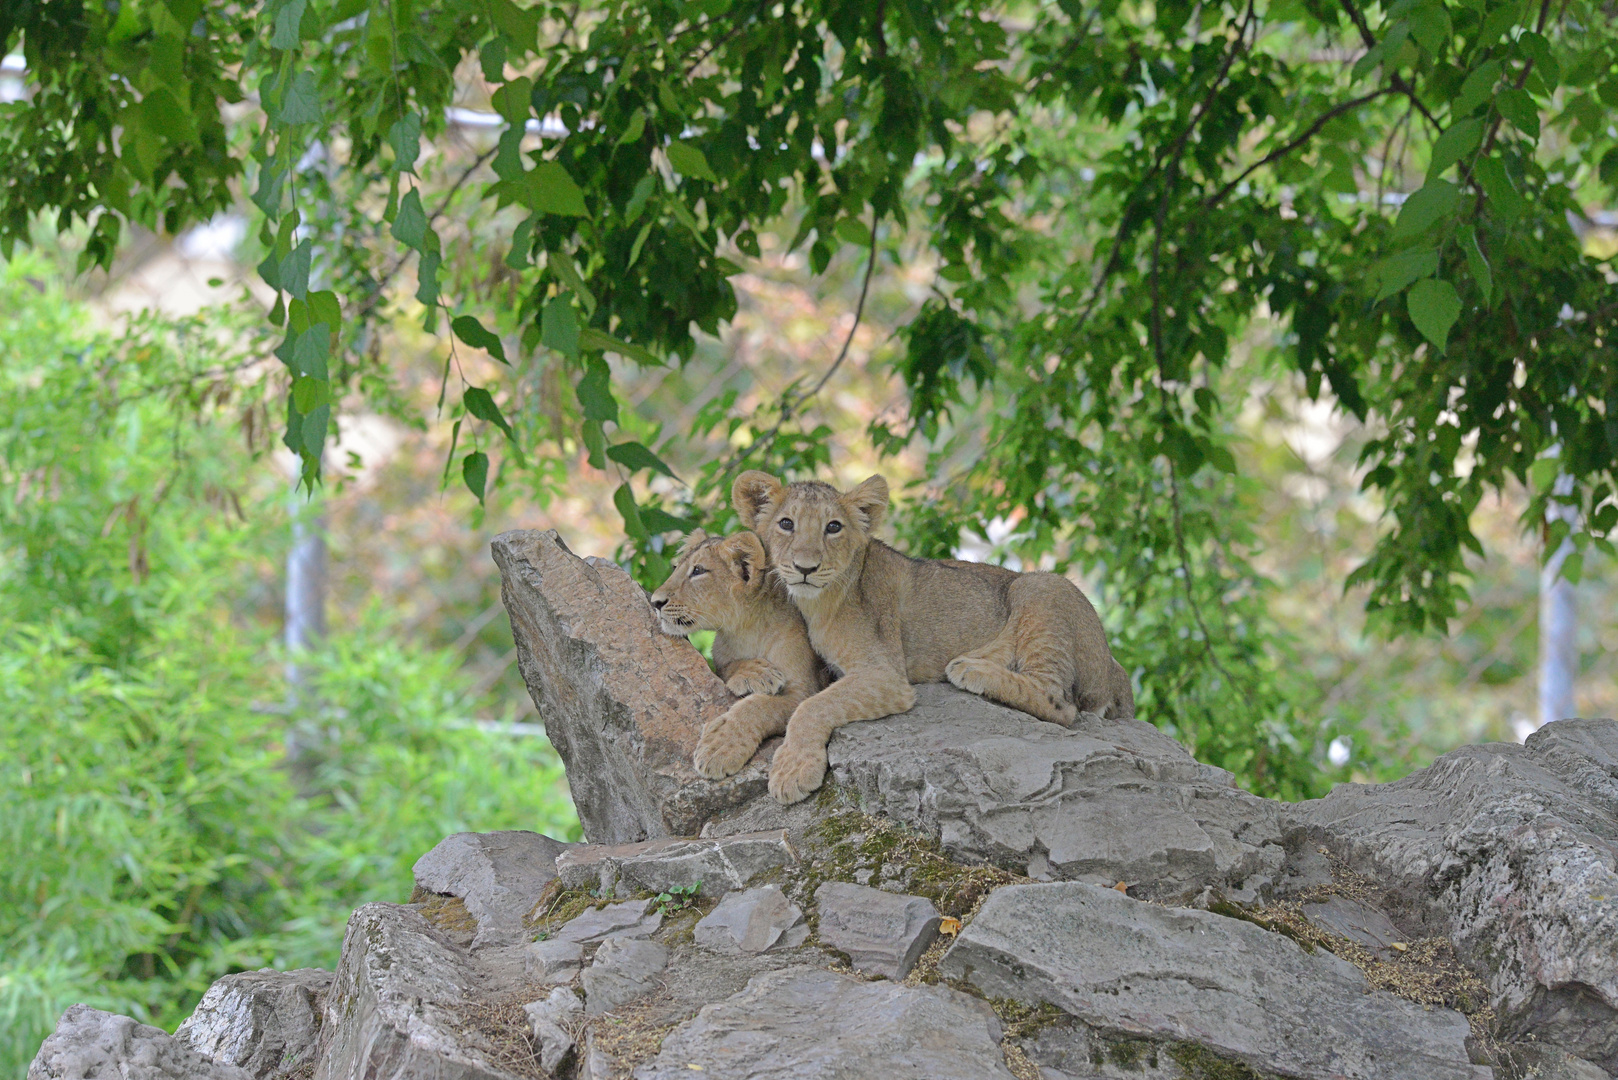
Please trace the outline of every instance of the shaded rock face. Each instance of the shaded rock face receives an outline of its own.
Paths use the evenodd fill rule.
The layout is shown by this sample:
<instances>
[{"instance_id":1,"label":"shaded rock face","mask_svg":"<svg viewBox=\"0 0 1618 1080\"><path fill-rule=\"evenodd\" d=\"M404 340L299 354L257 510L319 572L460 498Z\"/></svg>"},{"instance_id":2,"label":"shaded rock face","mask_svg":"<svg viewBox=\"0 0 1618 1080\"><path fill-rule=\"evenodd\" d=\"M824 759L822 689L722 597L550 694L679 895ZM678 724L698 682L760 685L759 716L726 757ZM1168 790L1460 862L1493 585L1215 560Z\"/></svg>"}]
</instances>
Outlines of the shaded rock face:
<instances>
[{"instance_id":1,"label":"shaded rock face","mask_svg":"<svg viewBox=\"0 0 1618 1080\"><path fill-rule=\"evenodd\" d=\"M1544 726L1521 746L1506 744L1462 747L1401 781L1383 785L1339 785L1329 796L1289 809L1287 825L1308 842L1326 845L1357 870L1391 888L1409 920L1430 933L1447 937L1486 976L1504 1037L1560 1047L1611 1072L1618 1071L1618 725L1610 720L1564 720Z\"/></svg>"},{"instance_id":2,"label":"shaded rock face","mask_svg":"<svg viewBox=\"0 0 1618 1080\"><path fill-rule=\"evenodd\" d=\"M1315 1080L1397 1080L1417 1076L1438 1080L1486 1080L1493 1070L1471 1064L1466 1047L1469 1024L1458 1012L1423 1007L1369 987L1360 971L1329 953L1306 953L1293 941L1249 923L1191 909L1170 909L1129 898L1113 890L1076 882L1006 887L995 892L945 956L939 968L946 977L964 980L988 996L1052 1004L1095 1030L1136 1035L1162 1043L1192 1043L1259 1072Z\"/></svg>"},{"instance_id":3,"label":"shaded rock face","mask_svg":"<svg viewBox=\"0 0 1618 1080\"><path fill-rule=\"evenodd\" d=\"M871 1077L886 1080L1012 1080L999 1047L1001 1028L992 1010L983 1002L944 987L906 987L887 982L867 982L820 969L794 968L755 977L740 994L702 1009L696 1018L666 1039L656 1059L634 1071L635 1080L683 1080L697 1071L716 1080L749 1080L756 1077L800 1077L807 1080Z\"/></svg>"},{"instance_id":4,"label":"shaded rock face","mask_svg":"<svg viewBox=\"0 0 1618 1080\"><path fill-rule=\"evenodd\" d=\"M551 740L565 763L585 836L593 843L626 844L659 837L695 835L709 817L765 793L768 773L760 760L725 781L710 781L697 774L690 763L703 723L726 710L735 700L691 645L660 633L644 591L627 573L604 561L587 562L570 553L554 530L510 532L495 537L490 550L502 573L502 598L510 617L520 669Z\"/></svg>"},{"instance_id":5,"label":"shaded rock face","mask_svg":"<svg viewBox=\"0 0 1618 1080\"><path fill-rule=\"evenodd\" d=\"M268 969L226 976L212 984L191 1016L175 1031L176 1039L201 1055L242 1068L260 1080L282 1076L312 1061L322 1024L325 1000L334 973L317 969L302 969L286 972Z\"/></svg>"},{"instance_id":6,"label":"shaded rock face","mask_svg":"<svg viewBox=\"0 0 1618 1080\"><path fill-rule=\"evenodd\" d=\"M80 1004L69 1008L39 1050L27 1073L28 1080L232 1080L251 1080L252 1074L237 1066L219 1062L195 1051L159 1028L141 1024L129 1017L111 1014Z\"/></svg>"}]
</instances>

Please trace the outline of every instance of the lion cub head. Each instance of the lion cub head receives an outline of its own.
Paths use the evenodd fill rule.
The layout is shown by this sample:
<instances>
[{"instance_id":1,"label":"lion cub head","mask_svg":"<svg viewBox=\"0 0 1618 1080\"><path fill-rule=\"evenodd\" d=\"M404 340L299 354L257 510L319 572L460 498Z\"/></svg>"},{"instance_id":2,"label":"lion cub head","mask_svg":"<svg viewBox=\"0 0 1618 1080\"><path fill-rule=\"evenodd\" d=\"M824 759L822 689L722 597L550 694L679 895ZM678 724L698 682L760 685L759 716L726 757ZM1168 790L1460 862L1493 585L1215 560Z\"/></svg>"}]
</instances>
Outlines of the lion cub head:
<instances>
[{"instance_id":1,"label":"lion cub head","mask_svg":"<svg viewBox=\"0 0 1618 1080\"><path fill-rule=\"evenodd\" d=\"M858 561L888 507L888 487L884 478L876 474L846 493L824 483L812 481L784 484L760 471L747 471L738 476L732 488L732 503L744 523L750 525L763 541L773 570L796 601L813 600L827 588L843 579Z\"/></svg>"},{"instance_id":2,"label":"lion cub head","mask_svg":"<svg viewBox=\"0 0 1618 1080\"><path fill-rule=\"evenodd\" d=\"M652 595L651 604L658 613L661 630L672 636L684 637L697 630L733 631L748 622L748 614L767 585L765 552L757 535L744 531L728 537L711 537L699 529L689 535L668 579Z\"/></svg>"}]
</instances>

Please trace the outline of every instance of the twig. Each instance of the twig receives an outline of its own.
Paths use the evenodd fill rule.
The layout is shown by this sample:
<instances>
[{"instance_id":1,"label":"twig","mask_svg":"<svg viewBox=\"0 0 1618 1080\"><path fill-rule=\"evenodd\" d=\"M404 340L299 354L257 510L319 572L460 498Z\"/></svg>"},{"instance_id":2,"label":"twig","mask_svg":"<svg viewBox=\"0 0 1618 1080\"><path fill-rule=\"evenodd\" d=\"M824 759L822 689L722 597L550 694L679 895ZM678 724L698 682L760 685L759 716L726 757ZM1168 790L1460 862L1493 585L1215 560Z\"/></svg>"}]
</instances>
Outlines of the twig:
<instances>
[{"instance_id":1,"label":"twig","mask_svg":"<svg viewBox=\"0 0 1618 1080\"><path fill-rule=\"evenodd\" d=\"M1430 124L1442 131L1442 126L1420 101L1412 87L1396 72L1391 70L1384 64L1393 88L1409 99L1415 109L1419 111ZM1353 5L1352 0L1340 0L1341 5L1357 29L1367 50L1374 48L1377 43L1375 36L1369 28L1362 13Z\"/></svg>"},{"instance_id":2,"label":"twig","mask_svg":"<svg viewBox=\"0 0 1618 1080\"><path fill-rule=\"evenodd\" d=\"M1210 208L1218 204L1235 188L1252 173L1290 153L1311 139L1331 120L1368 102L1393 91L1390 85L1343 103L1325 112L1302 134L1250 166L1228 183L1215 194L1204 200L1204 206Z\"/></svg>"}]
</instances>

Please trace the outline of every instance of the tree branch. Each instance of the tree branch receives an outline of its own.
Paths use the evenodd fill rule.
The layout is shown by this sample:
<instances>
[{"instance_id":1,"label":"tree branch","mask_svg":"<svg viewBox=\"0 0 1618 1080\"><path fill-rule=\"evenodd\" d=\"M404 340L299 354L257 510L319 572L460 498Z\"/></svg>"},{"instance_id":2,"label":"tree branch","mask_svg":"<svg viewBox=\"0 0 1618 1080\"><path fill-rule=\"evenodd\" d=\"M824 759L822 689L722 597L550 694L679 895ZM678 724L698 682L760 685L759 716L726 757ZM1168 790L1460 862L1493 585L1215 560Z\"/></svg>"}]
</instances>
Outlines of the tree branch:
<instances>
[{"instance_id":1,"label":"tree branch","mask_svg":"<svg viewBox=\"0 0 1618 1080\"><path fill-rule=\"evenodd\" d=\"M1442 130L1442 126L1418 98L1414 90L1401 76L1384 65L1393 88L1409 99L1416 110L1437 129ZM1340 4L1357 29L1364 45L1368 49L1374 48L1377 43L1375 36L1369 28L1362 13L1355 7L1352 0L1340 0Z\"/></svg>"},{"instance_id":2,"label":"tree branch","mask_svg":"<svg viewBox=\"0 0 1618 1080\"><path fill-rule=\"evenodd\" d=\"M1214 207L1251 174L1261 168L1289 154L1310 140L1328 123L1334 118L1395 90L1389 85L1341 104L1325 112L1304 132L1286 144L1274 150L1259 161L1250 166L1213 195L1204 200L1203 205L1208 208Z\"/></svg>"}]
</instances>

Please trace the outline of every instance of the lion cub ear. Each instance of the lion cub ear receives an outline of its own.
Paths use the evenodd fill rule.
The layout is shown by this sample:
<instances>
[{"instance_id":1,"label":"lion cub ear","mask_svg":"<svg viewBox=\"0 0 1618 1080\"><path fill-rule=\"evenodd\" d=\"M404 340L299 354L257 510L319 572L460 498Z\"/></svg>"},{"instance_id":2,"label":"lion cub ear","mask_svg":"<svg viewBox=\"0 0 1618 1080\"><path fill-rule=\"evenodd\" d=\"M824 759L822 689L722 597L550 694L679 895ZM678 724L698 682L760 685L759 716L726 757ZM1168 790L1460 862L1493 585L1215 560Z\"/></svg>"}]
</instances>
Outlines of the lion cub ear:
<instances>
[{"instance_id":1,"label":"lion cub ear","mask_svg":"<svg viewBox=\"0 0 1618 1080\"><path fill-rule=\"evenodd\" d=\"M744 531L729 538L728 543L730 549L729 554L733 568L742 582L751 588L762 582L766 564L766 555L761 542L755 533L748 531Z\"/></svg>"},{"instance_id":2,"label":"lion cub ear","mask_svg":"<svg viewBox=\"0 0 1618 1080\"><path fill-rule=\"evenodd\" d=\"M747 527L757 527L766 508L778 499L784 489L782 484L772 476L757 470L749 470L740 474L732 484L732 505Z\"/></svg>"},{"instance_id":3,"label":"lion cub ear","mask_svg":"<svg viewBox=\"0 0 1618 1080\"><path fill-rule=\"evenodd\" d=\"M889 502L889 491L887 481L880 475L873 475L843 496L843 502L860 517L864 531L870 532L876 529L884 517Z\"/></svg>"}]
</instances>

